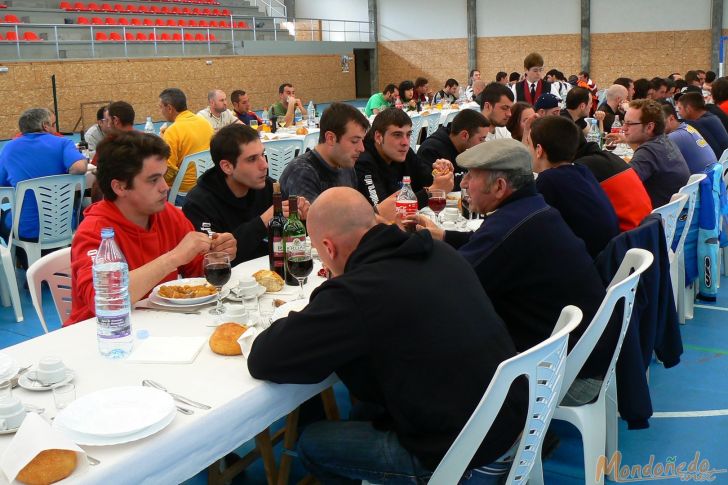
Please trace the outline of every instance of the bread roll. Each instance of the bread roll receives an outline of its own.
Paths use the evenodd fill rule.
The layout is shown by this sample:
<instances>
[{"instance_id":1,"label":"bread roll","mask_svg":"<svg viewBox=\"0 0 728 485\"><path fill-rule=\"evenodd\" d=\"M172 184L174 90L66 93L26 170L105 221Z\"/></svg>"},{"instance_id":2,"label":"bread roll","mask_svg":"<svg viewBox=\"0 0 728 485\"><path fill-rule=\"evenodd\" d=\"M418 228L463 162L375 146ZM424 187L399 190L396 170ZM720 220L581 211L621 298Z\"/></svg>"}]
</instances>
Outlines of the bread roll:
<instances>
[{"instance_id":1,"label":"bread roll","mask_svg":"<svg viewBox=\"0 0 728 485\"><path fill-rule=\"evenodd\" d=\"M275 292L279 291L284 287L285 281L276 272L269 270L260 270L253 274L253 276L259 284L265 287L268 292Z\"/></svg>"},{"instance_id":2,"label":"bread roll","mask_svg":"<svg viewBox=\"0 0 728 485\"><path fill-rule=\"evenodd\" d=\"M309 133L307 129L304 127L299 127L298 129L297 127L296 134L299 135L306 135Z\"/></svg>"},{"instance_id":3,"label":"bread roll","mask_svg":"<svg viewBox=\"0 0 728 485\"><path fill-rule=\"evenodd\" d=\"M247 329L247 327L236 323L229 322L219 325L210 337L209 344L212 351L220 355L233 356L243 354L237 340Z\"/></svg>"},{"instance_id":4,"label":"bread roll","mask_svg":"<svg viewBox=\"0 0 728 485\"><path fill-rule=\"evenodd\" d=\"M77 465L77 456L76 452L70 450L50 449L41 452L20 471L16 478L18 482L28 485L48 485L60 481L72 474Z\"/></svg>"}]
</instances>

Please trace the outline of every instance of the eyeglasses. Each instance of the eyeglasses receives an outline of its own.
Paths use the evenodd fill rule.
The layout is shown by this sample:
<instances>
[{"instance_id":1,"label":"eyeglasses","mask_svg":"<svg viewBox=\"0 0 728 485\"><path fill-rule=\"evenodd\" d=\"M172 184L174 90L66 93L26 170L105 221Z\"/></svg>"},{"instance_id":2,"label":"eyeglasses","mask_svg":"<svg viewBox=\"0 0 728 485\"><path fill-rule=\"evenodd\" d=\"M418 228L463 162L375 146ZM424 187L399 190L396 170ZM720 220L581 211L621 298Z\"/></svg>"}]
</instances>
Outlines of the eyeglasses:
<instances>
[{"instance_id":1,"label":"eyeglasses","mask_svg":"<svg viewBox=\"0 0 728 485\"><path fill-rule=\"evenodd\" d=\"M630 126L640 125L644 123L640 122L629 122L625 121L623 124L623 127Z\"/></svg>"}]
</instances>

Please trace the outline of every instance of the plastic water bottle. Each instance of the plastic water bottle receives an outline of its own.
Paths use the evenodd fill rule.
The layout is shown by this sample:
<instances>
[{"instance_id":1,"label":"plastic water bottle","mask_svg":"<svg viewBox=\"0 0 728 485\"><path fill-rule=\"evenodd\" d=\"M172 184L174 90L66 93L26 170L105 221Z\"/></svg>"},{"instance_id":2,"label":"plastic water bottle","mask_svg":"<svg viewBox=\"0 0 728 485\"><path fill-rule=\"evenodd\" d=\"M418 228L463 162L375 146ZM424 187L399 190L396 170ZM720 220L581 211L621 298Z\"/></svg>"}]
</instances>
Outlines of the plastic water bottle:
<instances>
[{"instance_id":1,"label":"plastic water bottle","mask_svg":"<svg viewBox=\"0 0 728 485\"><path fill-rule=\"evenodd\" d=\"M594 142L601 146L601 135L599 131L598 122L597 118L589 118L590 124L590 129L587 135L586 140L588 142Z\"/></svg>"},{"instance_id":2,"label":"plastic water bottle","mask_svg":"<svg viewBox=\"0 0 728 485\"><path fill-rule=\"evenodd\" d=\"M297 127L302 120L302 115L300 111L296 109L295 111L294 109L294 123Z\"/></svg>"},{"instance_id":3,"label":"plastic water bottle","mask_svg":"<svg viewBox=\"0 0 728 485\"><path fill-rule=\"evenodd\" d=\"M397 215L404 223L405 230L408 232L416 232L416 223L404 222L408 216L416 215L418 210L418 203L417 198L411 186L410 176L404 176L403 178L402 187L395 201L395 211Z\"/></svg>"},{"instance_id":4,"label":"plastic water bottle","mask_svg":"<svg viewBox=\"0 0 728 485\"><path fill-rule=\"evenodd\" d=\"M309 126L315 126L315 120L316 116L315 107L313 100L310 100L307 107L308 118L308 122Z\"/></svg>"},{"instance_id":5,"label":"plastic water bottle","mask_svg":"<svg viewBox=\"0 0 728 485\"><path fill-rule=\"evenodd\" d=\"M131 352L133 344L133 337L131 332L130 313L131 309L128 285L129 285L128 266L124 256L115 242L113 228L103 228L101 232L102 240L93 263L93 279L95 294L95 309L97 321L97 336L99 351L103 356L114 359L124 358Z\"/></svg>"},{"instance_id":6,"label":"plastic water bottle","mask_svg":"<svg viewBox=\"0 0 728 485\"><path fill-rule=\"evenodd\" d=\"M399 109L403 109L403 104L399 96L398 98L397 96L395 104L395 108Z\"/></svg>"},{"instance_id":7,"label":"plastic water bottle","mask_svg":"<svg viewBox=\"0 0 728 485\"><path fill-rule=\"evenodd\" d=\"M156 134L151 115L146 118L145 128L144 126L144 132L150 134Z\"/></svg>"}]
</instances>

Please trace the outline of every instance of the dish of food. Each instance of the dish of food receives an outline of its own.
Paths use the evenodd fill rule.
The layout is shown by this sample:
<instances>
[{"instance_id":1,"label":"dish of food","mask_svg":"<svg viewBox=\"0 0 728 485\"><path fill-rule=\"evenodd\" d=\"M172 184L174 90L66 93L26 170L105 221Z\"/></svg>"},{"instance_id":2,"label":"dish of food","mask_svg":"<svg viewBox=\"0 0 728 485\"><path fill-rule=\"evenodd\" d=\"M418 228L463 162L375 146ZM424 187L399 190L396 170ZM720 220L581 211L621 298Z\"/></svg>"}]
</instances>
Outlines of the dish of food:
<instances>
[{"instance_id":1,"label":"dish of food","mask_svg":"<svg viewBox=\"0 0 728 485\"><path fill-rule=\"evenodd\" d=\"M164 301L175 304L190 305L207 302L213 300L217 295L217 291L215 287L206 282L205 278L187 278L166 282L159 285L153 289L152 295Z\"/></svg>"}]
</instances>

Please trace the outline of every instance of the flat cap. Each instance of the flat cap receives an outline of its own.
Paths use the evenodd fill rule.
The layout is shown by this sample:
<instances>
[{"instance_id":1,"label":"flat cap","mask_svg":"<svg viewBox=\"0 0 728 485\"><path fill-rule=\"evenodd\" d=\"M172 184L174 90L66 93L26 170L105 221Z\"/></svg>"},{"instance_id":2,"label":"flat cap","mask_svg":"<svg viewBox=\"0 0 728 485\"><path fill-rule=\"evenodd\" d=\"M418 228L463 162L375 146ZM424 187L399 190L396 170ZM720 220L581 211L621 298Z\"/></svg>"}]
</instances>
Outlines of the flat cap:
<instances>
[{"instance_id":1,"label":"flat cap","mask_svg":"<svg viewBox=\"0 0 728 485\"><path fill-rule=\"evenodd\" d=\"M531 156L528 150L522 143L510 138L504 138L483 142L468 149L456 157L457 165L464 168L473 168L489 170L508 171L514 170L529 174L532 174Z\"/></svg>"},{"instance_id":2,"label":"flat cap","mask_svg":"<svg viewBox=\"0 0 728 485\"><path fill-rule=\"evenodd\" d=\"M555 95L551 93L545 93L538 97L534 107L536 111L543 109L552 109L558 106L560 102L559 98Z\"/></svg>"}]
</instances>

